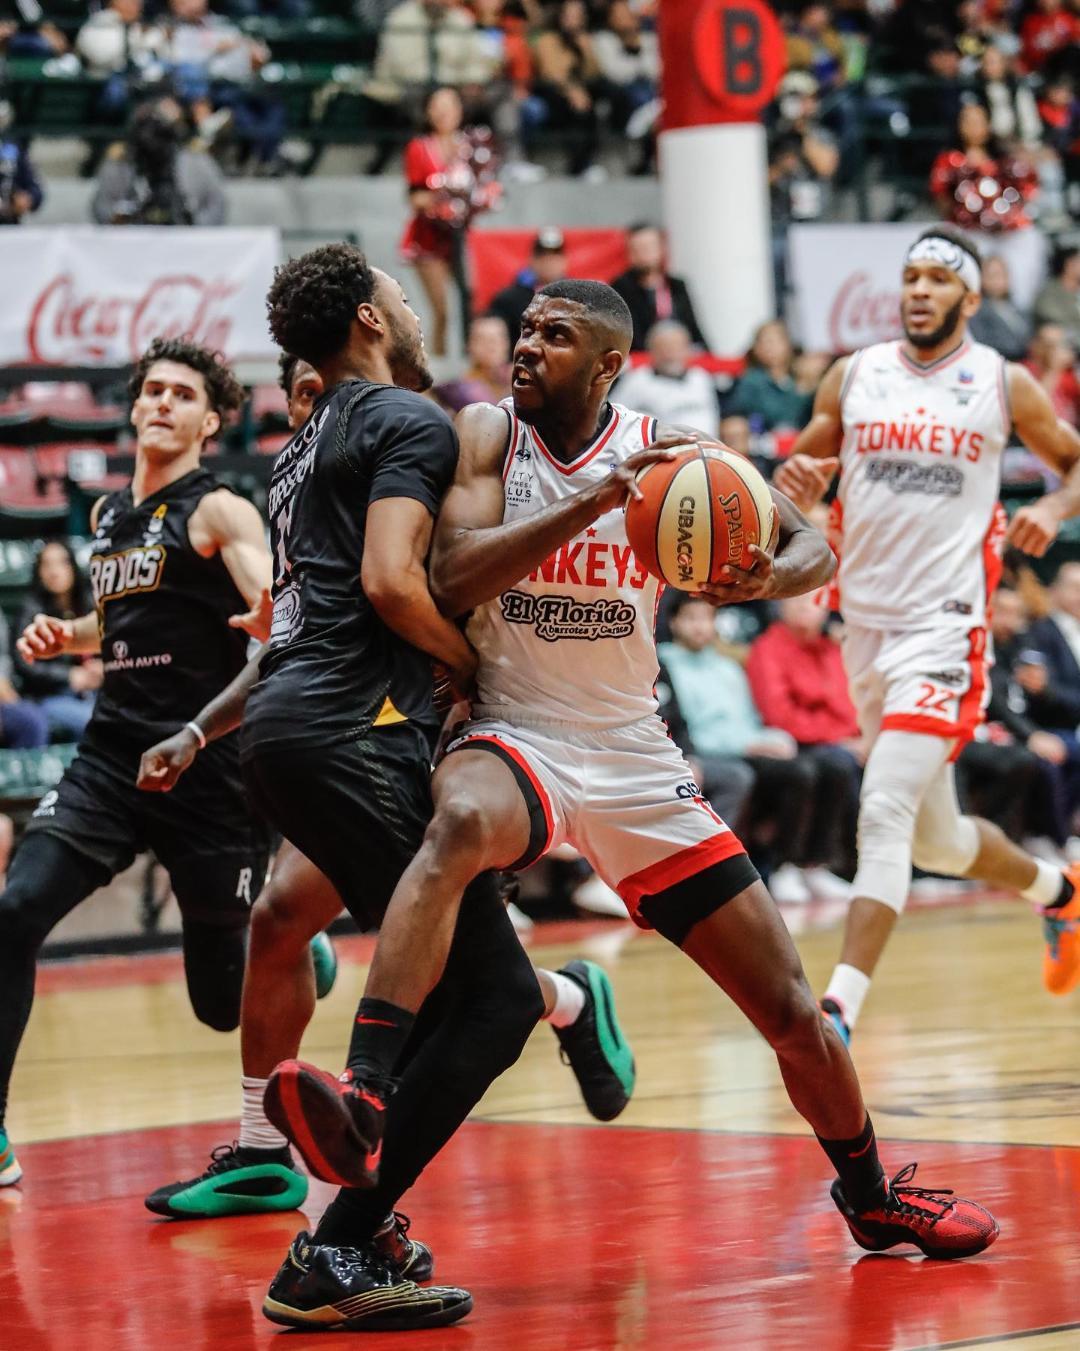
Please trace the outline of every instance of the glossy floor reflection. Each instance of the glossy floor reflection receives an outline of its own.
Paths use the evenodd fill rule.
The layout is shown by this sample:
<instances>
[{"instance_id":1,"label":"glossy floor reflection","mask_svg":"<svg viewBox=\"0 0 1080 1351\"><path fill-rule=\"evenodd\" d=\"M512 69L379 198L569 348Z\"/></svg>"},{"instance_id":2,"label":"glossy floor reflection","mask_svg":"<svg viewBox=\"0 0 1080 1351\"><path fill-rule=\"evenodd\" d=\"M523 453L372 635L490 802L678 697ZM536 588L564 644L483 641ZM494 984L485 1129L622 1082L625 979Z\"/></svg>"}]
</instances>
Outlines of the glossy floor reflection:
<instances>
[{"instance_id":1,"label":"glossy floor reflection","mask_svg":"<svg viewBox=\"0 0 1080 1351\"><path fill-rule=\"evenodd\" d=\"M448 1148L412 1197L415 1232L435 1247L438 1275L474 1291L476 1312L457 1328L422 1334L364 1336L362 1345L529 1351L738 1348L742 1351L902 1351L1068 1326L1080 1346L1080 1251L1061 1221L1077 1204L1080 1156L1064 1148L889 1143L884 1155L895 1166L917 1156L921 1179L975 1194L998 1214L1003 1236L985 1258L956 1264L857 1253L827 1198L827 1168L812 1141L794 1137L475 1122ZM222 1128L204 1125L24 1147L27 1182L0 1197L0 1345L20 1351L104 1351L166 1347L245 1351L277 1344L287 1349L341 1344L342 1336L282 1333L257 1312L265 1287L301 1219L292 1215L197 1223L156 1220L140 1208L141 1195L222 1138ZM332 1193L320 1184L311 1193L313 1217Z\"/></svg>"}]
</instances>

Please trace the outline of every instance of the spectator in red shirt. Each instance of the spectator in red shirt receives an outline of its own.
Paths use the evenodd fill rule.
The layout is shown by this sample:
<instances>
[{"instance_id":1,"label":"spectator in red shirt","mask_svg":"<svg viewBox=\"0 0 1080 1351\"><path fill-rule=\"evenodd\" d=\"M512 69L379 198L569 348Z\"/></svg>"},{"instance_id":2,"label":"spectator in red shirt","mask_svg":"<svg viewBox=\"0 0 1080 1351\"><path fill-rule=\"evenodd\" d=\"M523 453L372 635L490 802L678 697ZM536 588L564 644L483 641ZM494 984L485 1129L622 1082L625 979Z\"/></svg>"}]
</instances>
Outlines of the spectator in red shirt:
<instances>
[{"instance_id":1,"label":"spectator in red shirt","mask_svg":"<svg viewBox=\"0 0 1080 1351\"><path fill-rule=\"evenodd\" d=\"M813 760L817 774L814 815L809 833L817 857L826 859L834 871L853 875L859 786L864 756L855 711L849 697L840 646L824 631L829 614L821 596L810 593L780 602L780 619L752 644L746 669L754 699L765 724L786 730L798 742L800 754ZM814 877L807 877L814 890Z\"/></svg>"},{"instance_id":2,"label":"spectator in red shirt","mask_svg":"<svg viewBox=\"0 0 1080 1351\"><path fill-rule=\"evenodd\" d=\"M1043 323L1037 328L1025 364L1037 380L1047 391L1058 417L1074 426L1080 426L1080 383L1076 371L1077 356L1065 328L1055 323Z\"/></svg>"},{"instance_id":3,"label":"spectator in red shirt","mask_svg":"<svg viewBox=\"0 0 1080 1351\"><path fill-rule=\"evenodd\" d=\"M1035 11L1024 19L1020 31L1022 54L1026 68L1030 71L1040 71L1052 56L1080 42L1080 17L1071 11L1064 0L1037 0Z\"/></svg>"}]
</instances>

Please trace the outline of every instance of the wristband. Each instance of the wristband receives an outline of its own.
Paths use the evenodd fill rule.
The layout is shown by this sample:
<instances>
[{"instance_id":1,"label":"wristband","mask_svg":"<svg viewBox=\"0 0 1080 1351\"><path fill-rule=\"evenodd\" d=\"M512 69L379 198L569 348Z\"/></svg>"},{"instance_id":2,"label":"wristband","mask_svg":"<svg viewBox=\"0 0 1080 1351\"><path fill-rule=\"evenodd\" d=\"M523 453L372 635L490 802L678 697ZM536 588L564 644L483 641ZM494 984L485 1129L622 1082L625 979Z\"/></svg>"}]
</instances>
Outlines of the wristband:
<instances>
[{"instance_id":1,"label":"wristband","mask_svg":"<svg viewBox=\"0 0 1080 1351\"><path fill-rule=\"evenodd\" d=\"M207 745L207 740L203 731L196 722L190 721L185 724L185 729L191 731L195 736L199 744L199 749L205 749Z\"/></svg>"}]
</instances>

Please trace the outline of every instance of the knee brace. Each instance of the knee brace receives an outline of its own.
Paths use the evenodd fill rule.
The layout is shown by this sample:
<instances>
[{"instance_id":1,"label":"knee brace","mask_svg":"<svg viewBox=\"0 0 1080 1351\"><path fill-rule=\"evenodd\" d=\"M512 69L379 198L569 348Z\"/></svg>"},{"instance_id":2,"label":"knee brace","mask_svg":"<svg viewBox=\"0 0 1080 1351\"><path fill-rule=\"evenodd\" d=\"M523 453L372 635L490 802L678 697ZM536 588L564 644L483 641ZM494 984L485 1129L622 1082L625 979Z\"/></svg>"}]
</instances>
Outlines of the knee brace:
<instances>
[{"instance_id":1,"label":"knee brace","mask_svg":"<svg viewBox=\"0 0 1080 1351\"><path fill-rule=\"evenodd\" d=\"M232 1031L239 1025L241 999L246 953L246 928L219 927L187 921L183 930L183 950L186 982L192 1008L199 1021L215 1030L225 1032Z\"/></svg>"},{"instance_id":2,"label":"knee brace","mask_svg":"<svg viewBox=\"0 0 1080 1351\"><path fill-rule=\"evenodd\" d=\"M858 864L853 886L853 895L879 901L900 914L905 906L911 879L912 845L917 809L915 797L890 785L864 789L858 817Z\"/></svg>"},{"instance_id":3,"label":"knee brace","mask_svg":"<svg viewBox=\"0 0 1080 1351\"><path fill-rule=\"evenodd\" d=\"M974 819L956 814L944 817L938 813L924 811L919 814L913 844L913 862L924 871L952 876L963 876L971 869L979 850L979 835Z\"/></svg>"}]
</instances>

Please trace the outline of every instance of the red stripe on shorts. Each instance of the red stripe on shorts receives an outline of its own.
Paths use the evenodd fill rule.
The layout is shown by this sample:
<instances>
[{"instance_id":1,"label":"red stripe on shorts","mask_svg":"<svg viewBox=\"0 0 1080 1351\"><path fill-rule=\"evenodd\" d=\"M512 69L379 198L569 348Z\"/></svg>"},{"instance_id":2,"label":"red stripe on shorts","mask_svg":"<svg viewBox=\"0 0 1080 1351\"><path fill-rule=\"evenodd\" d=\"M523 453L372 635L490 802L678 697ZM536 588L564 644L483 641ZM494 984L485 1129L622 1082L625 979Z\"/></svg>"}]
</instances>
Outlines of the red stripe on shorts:
<instances>
[{"instance_id":1,"label":"red stripe on shorts","mask_svg":"<svg viewBox=\"0 0 1080 1351\"><path fill-rule=\"evenodd\" d=\"M513 746L503 739L495 735L477 733L468 734L452 747L452 751L459 751L467 748L470 743L483 742L492 744L511 757L528 779L535 793L543 811L546 829L546 839L542 848L536 855L537 859L547 852L554 834L554 817L549 798L542 783L523 755Z\"/></svg>"},{"instance_id":2,"label":"red stripe on shorts","mask_svg":"<svg viewBox=\"0 0 1080 1351\"><path fill-rule=\"evenodd\" d=\"M616 888L630 912L632 918L636 918L636 913L642 897L659 893L726 859L745 852L743 845L734 833L729 829L669 856L622 880Z\"/></svg>"}]
</instances>

